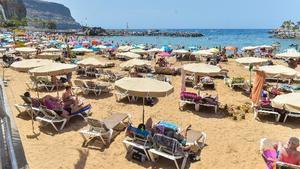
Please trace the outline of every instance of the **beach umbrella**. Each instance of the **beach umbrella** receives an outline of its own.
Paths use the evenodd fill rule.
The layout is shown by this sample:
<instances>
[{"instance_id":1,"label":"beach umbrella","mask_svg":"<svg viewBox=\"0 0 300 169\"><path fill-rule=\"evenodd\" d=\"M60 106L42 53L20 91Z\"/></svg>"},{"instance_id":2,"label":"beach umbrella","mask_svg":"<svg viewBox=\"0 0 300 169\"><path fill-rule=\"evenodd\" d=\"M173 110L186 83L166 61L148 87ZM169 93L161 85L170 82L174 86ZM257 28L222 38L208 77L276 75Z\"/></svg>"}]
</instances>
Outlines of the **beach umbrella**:
<instances>
[{"instance_id":1,"label":"beach umbrella","mask_svg":"<svg viewBox=\"0 0 300 169\"><path fill-rule=\"evenodd\" d=\"M181 49L177 50L173 50L172 53L177 54L186 54L191 53L187 50Z\"/></svg>"},{"instance_id":2,"label":"beach umbrella","mask_svg":"<svg viewBox=\"0 0 300 169\"><path fill-rule=\"evenodd\" d=\"M260 45L262 46L257 46L257 48L259 48L272 49L273 47L274 46L267 45Z\"/></svg>"},{"instance_id":3,"label":"beach umbrella","mask_svg":"<svg viewBox=\"0 0 300 169\"><path fill-rule=\"evenodd\" d=\"M52 52L51 53L45 52L38 54L36 57L40 59L52 59L53 60L61 57L61 54L56 53Z\"/></svg>"},{"instance_id":4,"label":"beach umbrella","mask_svg":"<svg viewBox=\"0 0 300 169\"><path fill-rule=\"evenodd\" d=\"M120 52L127 52L131 50L132 48L132 46L124 45L126 46L122 46L118 47L117 51L118 50Z\"/></svg>"},{"instance_id":5,"label":"beach umbrella","mask_svg":"<svg viewBox=\"0 0 300 169\"><path fill-rule=\"evenodd\" d=\"M212 56L215 54L208 50L200 50L198 51L192 52L192 55L197 56Z\"/></svg>"},{"instance_id":6,"label":"beach umbrella","mask_svg":"<svg viewBox=\"0 0 300 169\"><path fill-rule=\"evenodd\" d=\"M89 53L94 51L86 48L77 48L75 49L70 50L73 52L82 53Z\"/></svg>"},{"instance_id":7,"label":"beach umbrella","mask_svg":"<svg viewBox=\"0 0 300 169\"><path fill-rule=\"evenodd\" d=\"M107 49L109 47L102 45L98 45L94 47L97 47L95 48L103 49Z\"/></svg>"},{"instance_id":8,"label":"beach umbrella","mask_svg":"<svg viewBox=\"0 0 300 169\"><path fill-rule=\"evenodd\" d=\"M160 81L154 79L146 78L128 78L126 77L122 79L115 82L115 89L125 93L129 95L129 96L133 96L142 97L143 99L143 114L142 118L144 124L144 117L145 107L144 109L145 101L145 97L163 97L167 96L173 92L174 90L173 86L166 82Z\"/></svg>"},{"instance_id":9,"label":"beach umbrella","mask_svg":"<svg viewBox=\"0 0 300 169\"><path fill-rule=\"evenodd\" d=\"M233 46L226 46L225 49L231 51L236 51L237 49L237 47Z\"/></svg>"},{"instance_id":10,"label":"beach umbrella","mask_svg":"<svg viewBox=\"0 0 300 169\"><path fill-rule=\"evenodd\" d=\"M295 59L300 58L300 52L295 51L297 52L289 52L288 50L288 52L277 54L276 53L275 57L280 58L294 58Z\"/></svg>"},{"instance_id":11,"label":"beach umbrella","mask_svg":"<svg viewBox=\"0 0 300 169\"><path fill-rule=\"evenodd\" d=\"M154 48L150 49L146 52L151 53L156 53L163 52L163 50L158 48Z\"/></svg>"},{"instance_id":12,"label":"beach umbrella","mask_svg":"<svg viewBox=\"0 0 300 169\"><path fill-rule=\"evenodd\" d=\"M61 52L61 49L53 48L49 48L42 51L45 52L54 52L52 53L57 52Z\"/></svg>"},{"instance_id":13,"label":"beach umbrella","mask_svg":"<svg viewBox=\"0 0 300 169\"><path fill-rule=\"evenodd\" d=\"M210 48L209 50L210 52L215 54L219 52L219 49L215 48Z\"/></svg>"},{"instance_id":14,"label":"beach umbrella","mask_svg":"<svg viewBox=\"0 0 300 169\"><path fill-rule=\"evenodd\" d=\"M197 74L197 75L206 76L212 76L219 75L221 71L221 68L217 67L219 66L210 65L202 63L194 63L190 64L186 64L184 65L183 66L184 71Z\"/></svg>"},{"instance_id":15,"label":"beach umbrella","mask_svg":"<svg viewBox=\"0 0 300 169\"><path fill-rule=\"evenodd\" d=\"M158 56L163 57L170 57L172 55L170 53L166 52L162 52L158 54Z\"/></svg>"},{"instance_id":16,"label":"beach umbrella","mask_svg":"<svg viewBox=\"0 0 300 169\"><path fill-rule=\"evenodd\" d=\"M89 58L87 58L82 60L76 63L78 64L78 65L86 67L88 66L93 67L102 67L106 65L106 63L99 60L95 58L91 57Z\"/></svg>"},{"instance_id":17,"label":"beach umbrella","mask_svg":"<svg viewBox=\"0 0 300 169\"><path fill-rule=\"evenodd\" d=\"M66 74L71 73L76 70L77 66L78 65L70 64L57 63L54 63L50 64L36 68L29 70L29 73L33 74L35 76L55 76L62 75Z\"/></svg>"},{"instance_id":18,"label":"beach umbrella","mask_svg":"<svg viewBox=\"0 0 300 169\"><path fill-rule=\"evenodd\" d=\"M299 72L298 72L295 70L291 68L281 65L270 65L266 66L262 66L257 69L264 72L265 72L268 77L283 78L292 78L296 77Z\"/></svg>"},{"instance_id":19,"label":"beach umbrella","mask_svg":"<svg viewBox=\"0 0 300 169\"><path fill-rule=\"evenodd\" d=\"M250 64L254 65L258 65L268 62L268 60L263 58L249 57L245 57L243 58L239 58L235 60L237 62L244 65L250 65Z\"/></svg>"},{"instance_id":20,"label":"beach umbrella","mask_svg":"<svg viewBox=\"0 0 300 169\"><path fill-rule=\"evenodd\" d=\"M276 96L272 101L272 107L285 110L290 112L299 113L300 113L300 93L289 93L291 94L287 94Z\"/></svg>"},{"instance_id":21,"label":"beach umbrella","mask_svg":"<svg viewBox=\"0 0 300 169\"><path fill-rule=\"evenodd\" d=\"M115 55L119 58L132 59L137 59L141 57L140 55L135 53L129 52L121 52L123 53L118 53Z\"/></svg>"},{"instance_id":22,"label":"beach umbrella","mask_svg":"<svg viewBox=\"0 0 300 169\"><path fill-rule=\"evenodd\" d=\"M246 46L248 47L244 47L240 50L244 51L251 50L256 50L257 48L257 46Z\"/></svg>"},{"instance_id":23,"label":"beach umbrella","mask_svg":"<svg viewBox=\"0 0 300 169\"><path fill-rule=\"evenodd\" d=\"M169 46L165 45L164 46L163 45L161 49L165 52L172 52L173 49Z\"/></svg>"},{"instance_id":24,"label":"beach umbrella","mask_svg":"<svg viewBox=\"0 0 300 169\"><path fill-rule=\"evenodd\" d=\"M20 47L22 48L18 48L14 49L18 52L23 53L33 53L37 51L37 49L28 47Z\"/></svg>"},{"instance_id":25,"label":"beach umbrella","mask_svg":"<svg viewBox=\"0 0 300 169\"><path fill-rule=\"evenodd\" d=\"M148 51L138 48L136 49L131 49L130 52L138 54L146 54L147 52Z\"/></svg>"},{"instance_id":26,"label":"beach umbrella","mask_svg":"<svg viewBox=\"0 0 300 169\"><path fill-rule=\"evenodd\" d=\"M52 60L44 59L27 59L29 60L25 60L14 62L15 63L11 64L11 68L13 68L13 69L21 72L25 72L31 69L43 66L50 64L54 63L53 62Z\"/></svg>"},{"instance_id":27,"label":"beach umbrella","mask_svg":"<svg viewBox=\"0 0 300 169\"><path fill-rule=\"evenodd\" d=\"M133 67L138 66L143 67L141 66L146 66L151 67L151 63L148 61L143 60L139 59L132 59L130 60L129 60L125 62L120 64L120 67L123 69L127 70Z\"/></svg>"}]
</instances>

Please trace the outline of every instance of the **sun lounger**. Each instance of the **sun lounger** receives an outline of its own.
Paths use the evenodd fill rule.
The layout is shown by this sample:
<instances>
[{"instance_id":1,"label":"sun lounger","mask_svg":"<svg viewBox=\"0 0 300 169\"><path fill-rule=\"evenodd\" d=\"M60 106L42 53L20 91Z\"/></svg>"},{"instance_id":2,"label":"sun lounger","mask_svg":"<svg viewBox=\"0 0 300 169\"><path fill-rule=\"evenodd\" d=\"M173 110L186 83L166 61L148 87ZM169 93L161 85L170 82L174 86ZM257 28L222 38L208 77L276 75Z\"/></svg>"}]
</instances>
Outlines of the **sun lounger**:
<instances>
[{"instance_id":1,"label":"sun lounger","mask_svg":"<svg viewBox=\"0 0 300 169\"><path fill-rule=\"evenodd\" d=\"M130 117L128 114L118 113L113 113L111 116L105 119L101 120L99 120L88 118L88 120L87 120L89 125L87 129L84 129L80 131L84 139L84 145L88 145L88 143L92 140L96 138L99 138L102 142L105 146L106 145L110 144L113 134L114 131L116 131L116 127L119 125L124 125L125 128L125 120L126 120L130 121Z\"/></svg>"},{"instance_id":2,"label":"sun lounger","mask_svg":"<svg viewBox=\"0 0 300 169\"><path fill-rule=\"evenodd\" d=\"M40 112L39 105L34 105L32 104L32 100L29 98L21 95L20 97L21 97L24 102L23 104L16 104L14 105L18 112L21 113L22 113L21 109L23 109L27 112L29 116L33 117L37 116Z\"/></svg>"},{"instance_id":3,"label":"sun lounger","mask_svg":"<svg viewBox=\"0 0 300 169\"><path fill-rule=\"evenodd\" d=\"M197 110L197 109L196 105L199 104L200 99L201 101L201 96L197 95L196 93L186 92L182 92L180 98L179 105L179 109L182 110L183 110L183 106L186 104L190 104L195 105L195 110Z\"/></svg>"},{"instance_id":4,"label":"sun lounger","mask_svg":"<svg viewBox=\"0 0 300 169\"><path fill-rule=\"evenodd\" d=\"M49 81L48 79L44 78L38 78L34 76L30 76L30 80L32 81L26 83L27 87L30 89L34 89L39 90L37 89L43 88L47 90L49 93L49 91L53 91L56 86Z\"/></svg>"},{"instance_id":5,"label":"sun lounger","mask_svg":"<svg viewBox=\"0 0 300 169\"><path fill-rule=\"evenodd\" d=\"M213 97L211 96L202 96L202 97L199 103L199 106L210 107L214 108L214 112L217 113L219 107L218 96Z\"/></svg>"},{"instance_id":6,"label":"sun lounger","mask_svg":"<svg viewBox=\"0 0 300 169\"><path fill-rule=\"evenodd\" d=\"M273 149L275 142L269 139L264 138L260 140L260 152L262 156L262 157L267 164L269 161L267 156L266 158L265 150L269 148L272 148ZM276 161L276 167L277 169L286 168L296 169L300 169L300 165L295 165L291 164L278 161Z\"/></svg>"},{"instance_id":7,"label":"sun lounger","mask_svg":"<svg viewBox=\"0 0 300 169\"><path fill-rule=\"evenodd\" d=\"M233 78L224 78L224 83L230 87L232 89L236 88L234 87L244 88L245 84L245 79L243 78L238 78L240 77L236 78L235 77Z\"/></svg>"},{"instance_id":8,"label":"sun lounger","mask_svg":"<svg viewBox=\"0 0 300 169\"><path fill-rule=\"evenodd\" d=\"M285 117L283 121L284 122L286 122L287 118L290 117L295 117L300 118L300 113L294 112L287 112L285 113Z\"/></svg>"},{"instance_id":9,"label":"sun lounger","mask_svg":"<svg viewBox=\"0 0 300 169\"><path fill-rule=\"evenodd\" d=\"M257 119L258 119L258 115L261 114L266 114L275 115L275 118L276 122L279 122L281 116L280 113L276 112L274 108L269 105L269 107L266 103L262 103L261 106L255 106L252 102L252 106L254 111L254 118Z\"/></svg>"},{"instance_id":10,"label":"sun lounger","mask_svg":"<svg viewBox=\"0 0 300 169\"><path fill-rule=\"evenodd\" d=\"M185 167L188 156L188 152L183 151L183 148L181 144L176 139L168 137L164 135L160 134L155 134L153 137L154 147L148 151L151 159L154 163L156 161L156 157L157 157L161 156L170 160L174 161L175 164L177 169L184 169ZM176 161L180 159L183 159L183 161L181 165L181 167L179 167L178 161Z\"/></svg>"},{"instance_id":11,"label":"sun lounger","mask_svg":"<svg viewBox=\"0 0 300 169\"><path fill-rule=\"evenodd\" d=\"M148 150L151 148L152 144L150 141L150 133L146 130L142 130L138 128L132 127L134 126L129 125L126 130L126 134L130 134L129 135L123 142L125 149L126 147L127 153L131 153L135 149L141 150L146 156L149 161L151 160L149 154L148 155Z\"/></svg>"},{"instance_id":12,"label":"sun lounger","mask_svg":"<svg viewBox=\"0 0 300 169\"><path fill-rule=\"evenodd\" d=\"M40 107L40 111L42 112L43 116L38 116L37 115L36 120L43 122L49 123L53 126L56 131L59 131L63 129L67 121L67 119L60 116L54 111L52 110L50 110L44 107ZM61 123L61 125L59 129L57 128L55 124L57 123Z\"/></svg>"},{"instance_id":13,"label":"sun lounger","mask_svg":"<svg viewBox=\"0 0 300 169\"><path fill-rule=\"evenodd\" d=\"M76 86L76 88L79 88L82 92L83 94L87 95L91 92L92 92L97 96L99 96L101 93L101 89L97 88L95 83L91 81L88 81L87 83L83 81L79 80L75 80L74 83Z\"/></svg>"},{"instance_id":14,"label":"sun lounger","mask_svg":"<svg viewBox=\"0 0 300 169\"><path fill-rule=\"evenodd\" d=\"M212 87L210 88L215 89L215 84L213 80L214 79L208 76L200 78L199 86L200 85L202 87Z\"/></svg>"}]
</instances>

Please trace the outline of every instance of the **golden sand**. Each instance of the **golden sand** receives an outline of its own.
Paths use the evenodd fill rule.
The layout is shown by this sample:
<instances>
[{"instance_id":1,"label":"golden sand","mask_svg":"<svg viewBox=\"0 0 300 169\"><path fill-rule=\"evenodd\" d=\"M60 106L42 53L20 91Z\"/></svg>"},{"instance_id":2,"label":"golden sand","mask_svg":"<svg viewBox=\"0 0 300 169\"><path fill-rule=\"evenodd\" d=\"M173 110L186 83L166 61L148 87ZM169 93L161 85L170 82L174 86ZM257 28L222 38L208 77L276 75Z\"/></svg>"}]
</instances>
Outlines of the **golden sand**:
<instances>
[{"instance_id":1,"label":"golden sand","mask_svg":"<svg viewBox=\"0 0 300 169\"><path fill-rule=\"evenodd\" d=\"M264 168L264 163L259 153L259 140L265 137L278 140L286 140L291 136L299 136L300 131L299 126L300 122L296 119L289 119L286 124L279 123L275 123L273 117L265 118L260 122L253 119L253 114L246 114L246 120L236 121L222 114L214 114L212 110L206 109L201 109L200 112L194 112L192 106L185 108L185 111L179 111L178 106L181 80L181 76L171 76L175 91L170 96L163 98L159 98L159 102L152 107L146 106L146 110L145 117L152 117L154 122L161 120L174 122L181 126L192 124L193 129L205 131L207 134L207 145L203 150L201 154L201 161L188 164L187 168L196 169L196 168L211 169L236 169L241 168L245 169ZM25 92L27 88L25 82L29 81L29 74L22 73L7 69L6 76L10 79L8 88L6 88L11 107L20 133L25 152L30 168L35 169L54 169L59 168L63 169L76 168L96 169L103 168L115 169L128 168L132 169L149 168L173 168L176 166L170 161L161 159L156 163L147 162L143 163L139 163L126 158L126 151L121 141L125 138L124 131L114 139L108 148L98 150L82 148L83 139L78 131L87 125L81 118L74 118L68 123L63 131L58 133L49 125L40 127L40 123L36 121L33 123L35 133L33 133L31 118L24 114L17 117L18 113L12 105L23 102L19 96ZM123 102L117 103L113 94L106 94L99 97L90 97L84 99L92 104L92 117L99 119L109 116L111 112L127 112L131 114L133 123L137 125L141 122L142 110L141 102L137 103L131 103ZM250 102L249 98L238 91L233 91L224 84L222 79L216 79L216 91L206 91L218 94L221 104L232 104L237 105ZM226 63L222 63L222 67L230 71L229 76L238 76L249 77L249 72L243 67L232 61ZM112 69L120 71L118 67ZM41 93L42 96L50 93ZM50 94L56 96L55 92ZM32 91L32 95L37 94ZM113 61L119 64L119 61ZM178 66L182 63L177 63Z\"/></svg>"}]
</instances>

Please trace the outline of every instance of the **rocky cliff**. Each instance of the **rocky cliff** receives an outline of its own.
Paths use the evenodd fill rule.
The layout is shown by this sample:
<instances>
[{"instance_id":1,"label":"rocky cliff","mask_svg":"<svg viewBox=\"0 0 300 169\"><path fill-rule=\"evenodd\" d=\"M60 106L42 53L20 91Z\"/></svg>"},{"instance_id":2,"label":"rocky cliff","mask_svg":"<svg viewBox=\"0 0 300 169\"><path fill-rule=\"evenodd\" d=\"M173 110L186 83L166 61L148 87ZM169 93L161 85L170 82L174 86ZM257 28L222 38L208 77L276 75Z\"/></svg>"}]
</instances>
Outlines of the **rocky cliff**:
<instances>
[{"instance_id":1,"label":"rocky cliff","mask_svg":"<svg viewBox=\"0 0 300 169\"><path fill-rule=\"evenodd\" d=\"M59 29L76 29L80 28L80 24L76 22L74 18L71 15L71 13L69 9L63 5L56 3L38 0L23 0L25 4L27 11L27 15L29 26L39 27L41 28L46 24L41 24L41 22L48 21L53 22L56 24L56 28Z\"/></svg>"},{"instance_id":2,"label":"rocky cliff","mask_svg":"<svg viewBox=\"0 0 300 169\"><path fill-rule=\"evenodd\" d=\"M22 0L0 0L0 4L3 7L6 18L9 19L15 18L16 19L21 19L25 17L26 15L26 9ZM3 17L1 12L1 14L0 13L2 19Z\"/></svg>"}]
</instances>

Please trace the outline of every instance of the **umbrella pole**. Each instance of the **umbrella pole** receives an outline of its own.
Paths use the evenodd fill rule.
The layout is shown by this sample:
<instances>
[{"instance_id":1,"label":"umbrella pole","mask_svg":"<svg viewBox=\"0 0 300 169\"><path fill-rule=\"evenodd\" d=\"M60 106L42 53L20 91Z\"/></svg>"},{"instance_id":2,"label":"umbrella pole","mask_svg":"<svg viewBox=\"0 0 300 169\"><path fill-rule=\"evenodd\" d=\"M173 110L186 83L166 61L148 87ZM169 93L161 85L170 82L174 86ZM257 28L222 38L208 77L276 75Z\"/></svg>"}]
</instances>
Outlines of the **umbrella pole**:
<instances>
[{"instance_id":1,"label":"umbrella pole","mask_svg":"<svg viewBox=\"0 0 300 169\"><path fill-rule=\"evenodd\" d=\"M57 94L57 98L59 98L58 85L58 80L56 78L56 88Z\"/></svg>"},{"instance_id":2,"label":"umbrella pole","mask_svg":"<svg viewBox=\"0 0 300 169\"><path fill-rule=\"evenodd\" d=\"M142 120L144 125L144 117L145 107L144 109L145 103L145 97L143 97L143 109Z\"/></svg>"}]
</instances>

